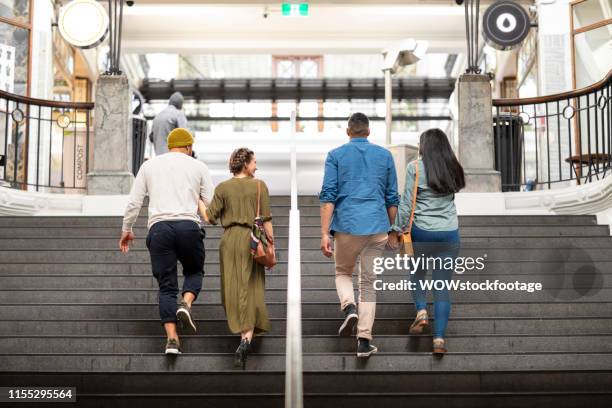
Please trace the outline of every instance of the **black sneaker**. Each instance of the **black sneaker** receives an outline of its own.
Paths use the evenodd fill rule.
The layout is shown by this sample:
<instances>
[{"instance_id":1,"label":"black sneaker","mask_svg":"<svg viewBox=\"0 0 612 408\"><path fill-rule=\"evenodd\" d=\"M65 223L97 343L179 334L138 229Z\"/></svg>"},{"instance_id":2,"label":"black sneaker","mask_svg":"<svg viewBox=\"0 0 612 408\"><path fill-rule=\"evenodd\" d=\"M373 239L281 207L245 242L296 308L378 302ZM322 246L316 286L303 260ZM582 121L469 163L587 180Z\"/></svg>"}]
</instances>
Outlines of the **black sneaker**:
<instances>
[{"instance_id":1,"label":"black sneaker","mask_svg":"<svg viewBox=\"0 0 612 408\"><path fill-rule=\"evenodd\" d=\"M379 350L375 346L370 344L369 340L361 338L359 338L358 341L357 357L362 358L367 358L376 353Z\"/></svg>"},{"instance_id":2,"label":"black sneaker","mask_svg":"<svg viewBox=\"0 0 612 408\"><path fill-rule=\"evenodd\" d=\"M197 331L196 327L191 315L191 310L189 306L185 302L181 302L181 304L176 313L177 318L180 325L181 329L191 333L195 334Z\"/></svg>"},{"instance_id":3,"label":"black sneaker","mask_svg":"<svg viewBox=\"0 0 612 408\"><path fill-rule=\"evenodd\" d=\"M358 321L358 316L356 306L353 304L348 304L344 309L345 318L343 322L338 331L339 336L350 336L354 333L356 325Z\"/></svg>"},{"instance_id":4,"label":"black sneaker","mask_svg":"<svg viewBox=\"0 0 612 408\"><path fill-rule=\"evenodd\" d=\"M165 352L166 355L176 355L181 354L180 345L178 340L176 339L168 339L167 342Z\"/></svg>"}]
</instances>

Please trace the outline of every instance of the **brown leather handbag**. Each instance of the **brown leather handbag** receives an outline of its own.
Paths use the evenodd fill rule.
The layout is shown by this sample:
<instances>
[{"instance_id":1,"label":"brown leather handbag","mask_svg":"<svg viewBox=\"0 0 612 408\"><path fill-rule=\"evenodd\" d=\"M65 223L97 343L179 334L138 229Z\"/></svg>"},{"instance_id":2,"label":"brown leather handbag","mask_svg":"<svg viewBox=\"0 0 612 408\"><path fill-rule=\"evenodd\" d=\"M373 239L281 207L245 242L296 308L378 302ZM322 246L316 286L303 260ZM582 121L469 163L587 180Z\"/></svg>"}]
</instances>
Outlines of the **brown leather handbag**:
<instances>
[{"instance_id":1,"label":"brown leather handbag","mask_svg":"<svg viewBox=\"0 0 612 408\"><path fill-rule=\"evenodd\" d=\"M415 179L412 196L412 201L411 212L409 222L407 229L403 233L403 253L409 256L414 256L414 250L411 235L411 231L414 219L414 215L416 204L416 199L418 190L419 174L419 164L417 159L415 168L416 170Z\"/></svg>"},{"instance_id":2,"label":"brown leather handbag","mask_svg":"<svg viewBox=\"0 0 612 408\"><path fill-rule=\"evenodd\" d=\"M263 226L263 221L260 214L261 190L261 181L257 179L257 195L256 216L251 234L251 252L254 256L254 260L258 263L269 269L275 266L277 262L276 258L274 240L266 232Z\"/></svg>"}]
</instances>

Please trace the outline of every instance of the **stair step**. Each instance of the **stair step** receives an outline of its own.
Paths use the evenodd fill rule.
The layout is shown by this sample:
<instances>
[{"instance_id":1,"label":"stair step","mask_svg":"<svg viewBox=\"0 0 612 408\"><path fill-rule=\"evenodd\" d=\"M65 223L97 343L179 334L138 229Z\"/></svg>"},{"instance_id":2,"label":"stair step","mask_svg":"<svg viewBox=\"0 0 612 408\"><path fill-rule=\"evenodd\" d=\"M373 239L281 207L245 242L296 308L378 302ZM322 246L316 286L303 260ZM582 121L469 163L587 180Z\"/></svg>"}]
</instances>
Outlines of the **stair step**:
<instances>
[{"instance_id":1,"label":"stair step","mask_svg":"<svg viewBox=\"0 0 612 408\"><path fill-rule=\"evenodd\" d=\"M157 302L146 303L114 304L96 303L50 304L0 304L0 320L61 320L84 319L123 319L127 317L135 319L158 319L159 311ZM482 303L471 303L453 302L451 317L456 318L482 317L495 318L501 317L534 318L548 318L581 317L585 316L598 317L612 316L612 302L552 303L523 303L519 302L509 303L496 302ZM378 302L376 314L380 318L394 318L411 319L416 313L414 305L408 298L399 303ZM332 318L339 319L343 316L337 301L328 303L302 303L302 315L306 318ZM194 305L192 311L195 317L214 319L225 319L225 313L221 304L199 304ZM267 302L270 318L285 318L287 306L285 302ZM429 315L433 316L433 307L429 304Z\"/></svg>"},{"instance_id":2,"label":"stair step","mask_svg":"<svg viewBox=\"0 0 612 408\"><path fill-rule=\"evenodd\" d=\"M525 225L558 225L562 226L573 225L580 226L597 225L596 215L561 215L557 216L545 215L501 215L497 216L459 216L459 226L487 226L491 225L500 226L509 226L518 224ZM73 225L96 226L121 226L122 217L117 216L0 216L0 227L15 226L40 226L44 227L53 226L65 227L67 222ZM320 208L318 204L299 207L301 220L320 220ZM283 204L272 204L271 211L274 219L281 217L287 218L291 207ZM147 226L147 211L143 208L137 220L137 226Z\"/></svg>"},{"instance_id":3,"label":"stair step","mask_svg":"<svg viewBox=\"0 0 612 408\"><path fill-rule=\"evenodd\" d=\"M608 225L569 225L565 226L559 225L512 224L501 226L492 225L470 226L464 226L459 229L462 237L476 236L523 237L603 237L610 236L610 231ZM40 226L7 226L0 229L0 237L6 238L19 237L38 237L42 235L52 237L106 237L118 239L121 229L120 222L113 226L103 226L95 227L84 225L72 225L67 227L65 222L64 227ZM318 224L301 226L301 236L318 236L321 228ZM205 226L207 238L220 237L223 231L220 227ZM274 222L274 233L281 236L288 236L288 225ZM144 225L134 227L135 237L145 237L149 231Z\"/></svg>"},{"instance_id":4,"label":"stair step","mask_svg":"<svg viewBox=\"0 0 612 408\"><path fill-rule=\"evenodd\" d=\"M340 393L348 397L354 388L374 393L393 393L393 389L405 392L421 392L433 394L481 392L486 393L521 392L560 392L574 389L595 392L610 391L609 385L612 381L612 371L542 371L530 371L528 377L522 371L488 372L481 373L461 371L449 372L412 370L388 372L374 372L365 370L356 376L353 371L345 372L307 371L303 377L304 388L307 393ZM264 388L269 392L284 392L283 372L259 372L237 370L230 373L234 381L228 381L226 373L207 370L185 373L174 371L171 375L159 376L136 372L107 374L92 372L85 376L75 373L57 373L46 375L33 372L26 374L20 373L0 374L0 383L10 386L64 386L68 384L79 384L78 392L85 394L162 394L175 392L179 389L186 393L253 393ZM236 383L240 383L240 389L236 390Z\"/></svg>"},{"instance_id":5,"label":"stair step","mask_svg":"<svg viewBox=\"0 0 612 408\"><path fill-rule=\"evenodd\" d=\"M148 263L150 259L148 251L144 248L132 248L128 254L122 254L119 250L101 249L71 249L67 248L62 250L35 250L31 249L15 250L0 250L0 258L5 263L34 263L38 262L57 263L89 263L93 262L116 263ZM462 248L459 255L463 257L482 257L486 255L486 262L495 261L511 262L516 260L547 261L571 260L588 262L595 261L612 261L612 251L602 251L598 249L555 248L545 249L538 248L522 249L509 248L505 249L494 249L483 246L479 248ZM301 249L301 257L302 261L321 261L326 259L319 249ZM206 252L206 259L210 262L215 262L219 260L219 249L210 247ZM287 261L287 248L276 248L277 258L281 261Z\"/></svg>"},{"instance_id":6,"label":"stair step","mask_svg":"<svg viewBox=\"0 0 612 408\"><path fill-rule=\"evenodd\" d=\"M157 300L158 294L157 289L130 289L117 288L113 289L64 289L60 291L47 289L24 289L0 290L0 303L21 303L25 304L44 303L85 303L89 302L98 303L150 303ZM610 299L612 292L609 288L599 290L595 289L582 293L572 288L550 288L548 292L536 292L532 293L522 292L457 292L452 294L452 299L456 301L469 302L488 302L492 301L507 302L511 301L520 302L565 302L606 301ZM338 301L335 289L310 289L302 289L302 299L306 302L327 302ZM200 304L212 304L220 302L220 294L218 289L205 288L196 302ZM382 292L377 295L377 299L381 301L396 302L411 299L411 293L398 292ZM286 297L286 290L268 289L266 293L266 302L285 301ZM431 295L427 294L430 302Z\"/></svg>"},{"instance_id":7,"label":"stair step","mask_svg":"<svg viewBox=\"0 0 612 408\"><path fill-rule=\"evenodd\" d=\"M612 236L578 237L559 236L542 238L543 237L516 237L502 236L498 237L486 236L477 237L464 235L461 239L461 247L466 248L481 248L485 245L489 248L495 249L518 248L567 248L582 249L597 248L608 249L612 248ZM0 250L24 250L36 248L38 250L71 249L107 249L118 250L118 236L110 237L63 237L61 235L42 238L29 237L31 238L12 237L0 238ZM301 249L318 250L320 243L320 236L308 237L302 236L301 241ZM214 249L219 247L220 237L214 237L205 239L205 248ZM288 248L288 237L276 235L275 244L280 248ZM141 236L133 241L133 248L146 248L145 237Z\"/></svg>"},{"instance_id":8,"label":"stair step","mask_svg":"<svg viewBox=\"0 0 612 408\"><path fill-rule=\"evenodd\" d=\"M93 289L125 288L134 289L158 289L158 283L152 275L126 275L122 276L92 275L0 275L0 287L7 289ZM596 286L603 287L612 287L612 273L599 273L589 272L572 277L571 284L574 289L590 289ZM471 272L454 276L453 279L461 281L480 282L497 280L501 283L513 283L519 279L516 275L486 273L486 274ZM540 282L545 288L562 287L567 277L564 273L551 273L543 275L521 275L519 281ZM334 275L304 275L301 280L302 288L311 289L334 286ZM287 284L287 274L269 274L266 279L266 289L285 289ZM400 283L410 278L407 273L394 272L396 273L386 273L378 278L385 283ZM219 287L220 279L219 274L206 274L203 279L203 288L214 289ZM356 288L358 284L358 277L356 273L352 280ZM182 275L178 277L179 286L182 286L184 279Z\"/></svg>"},{"instance_id":9,"label":"stair step","mask_svg":"<svg viewBox=\"0 0 612 408\"><path fill-rule=\"evenodd\" d=\"M612 353L612 334L602 335L592 335L485 335L451 336L447 337L447 346L451 351L459 353L468 352L473 353L494 351L499 353L546 352L591 352ZM159 353L165 345L166 340L165 336L30 336L0 336L3 353L9 354L26 352L31 353L55 354L74 353L80 354L97 353L119 354L130 353ZM203 336L186 336L181 339L182 350L186 353L233 353L240 339L235 335L227 335L221 336L205 335ZM431 336L400 336L382 335L376 337L374 341L380 352L390 353L413 352L431 352ZM304 353L350 353L356 351L356 340L351 337L325 336L308 336L303 339L302 348ZM252 354L275 353L285 349L285 337L276 335L267 335L252 341Z\"/></svg>"},{"instance_id":10,"label":"stair step","mask_svg":"<svg viewBox=\"0 0 612 408\"><path fill-rule=\"evenodd\" d=\"M529 334L533 335L576 334L612 334L612 317L541 318L460 318L451 316L448 326L447 335L489 334ZM0 327L0 335L126 335L158 335L162 329L158 319L124 319L56 320L4 320L4 325ZM303 318L302 327L303 335L337 335L342 318ZM403 318L377 318L372 331L377 335L407 335L412 316ZM201 334L231 334L224 319L203 319L196 316L195 322ZM281 334L285 332L286 320L281 318L272 318L270 334Z\"/></svg>"},{"instance_id":11,"label":"stair step","mask_svg":"<svg viewBox=\"0 0 612 408\"><path fill-rule=\"evenodd\" d=\"M304 394L305 404L311 404L319 408L333 408L341 404L373 406L406 406L414 404L421 406L434 403L444 404L445 408L463 408L467 406L477 408L488 408L492 406L499 408L533 407L546 408L573 408L583 406L608 408L612 397L612 393L606 391L585 393L565 391L546 393L537 392L531 393L526 393L518 391L514 392L490 393L477 392L473 393L454 392L450 393L405 393L401 392L330 394ZM530 376L531 372L524 374Z\"/></svg>"},{"instance_id":12,"label":"stair step","mask_svg":"<svg viewBox=\"0 0 612 408\"><path fill-rule=\"evenodd\" d=\"M358 360L354 353L319 353L305 354L303 360L303 371L368 371L383 370L391 372L400 371L521 371L525 372L547 370L551 371L570 370L609 370L612 364L612 354L600 353L564 353L448 353L441 359L432 359L430 353L381 353L365 361ZM0 364L6 371L23 372L41 371L66 372L80 372L85 373L94 371L115 372L165 372L169 369L186 372L200 372L204 366L209 370L231 372L237 370L233 365L233 354L199 354L195 353L171 359L160 353L155 354L19 354L0 354ZM250 356L245 369L251 371L281 371L285 366L285 355L280 354L262 354Z\"/></svg>"},{"instance_id":13,"label":"stair step","mask_svg":"<svg viewBox=\"0 0 612 408\"><path fill-rule=\"evenodd\" d=\"M25 304L42 303L150 303L157 301L158 289L134 289L124 288L102 289L64 289L60 290L39 288L37 289L14 289L8 290L0 289L0 303L21 303ZM590 288L573 288L571 282L567 282L564 286L552 287L547 287L543 290L530 293L522 291L492 291L488 292L478 291L457 291L450 293L453 301L474 302L488 302L493 301L506 302L510 301L519 302L560 302L609 301L612 297L612 289L595 284ZM327 288L303 288L302 293L302 301L307 302L328 302L337 301L337 295L335 287ZM381 301L400 302L411 298L410 291L382 291L377 293L377 299ZM209 304L220 302L220 294L218 289L204 288L196 302ZM286 290L269 288L266 292L266 301L284 301L286 297Z\"/></svg>"},{"instance_id":14,"label":"stair step","mask_svg":"<svg viewBox=\"0 0 612 408\"><path fill-rule=\"evenodd\" d=\"M151 266L149 261L126 263L117 263L93 262L84 263L72 262L55 262L51 263L42 260L6 263L0 263L0 275L56 275L60 274L71 275L77 274L100 275L142 275L151 276ZM592 261L587 264L566 255L563 259L548 259L539 261L514 259L509 261L499 261L488 259L483 273L500 274L541 276L563 272L570 280L575 275L594 273L603 275L612 272L612 261ZM302 261L301 272L303 276L326 274L330 276L334 276L335 267L333 262L321 256L321 260L311 261ZM207 259L204 266L205 274L219 274L219 262ZM267 275L282 274L287 274L287 261L280 261L274 268L266 272ZM406 275L408 272L391 270L384 273L389 274L399 273ZM179 275L183 269L179 263L178 267Z\"/></svg>"},{"instance_id":15,"label":"stair step","mask_svg":"<svg viewBox=\"0 0 612 408\"><path fill-rule=\"evenodd\" d=\"M144 289L158 289L158 284L155 278L150 274L138 276L132 275L115 276L101 275L61 275L10 275L0 275L0 287L4 289L61 289L94 288L98 289L119 288ZM556 287L562 287L568 276L563 272L551 273L540 275L522 275L496 274L488 272L468 272L461 274L455 274L452 278L461 281L480 282L497 280L504 283L513 283L517 281L541 282L545 288ZM590 289L597 285L601 287L612 287L612 272L603 272L589 271L572 277L571 284L574 289L585 288ZM330 274L304 275L301 280L302 288L311 288L334 287L335 283L334 275ZM269 274L266 278L266 289L285 289L287 285L287 274ZM387 283L397 283L410 278L409 272L393 271L377 276L381 281ZM218 288L220 284L220 274L206 273L203 279L203 288ZM354 285L358 286L358 277L356 273L353 279ZM183 276L179 276L179 286L182 286L184 280Z\"/></svg>"}]
</instances>

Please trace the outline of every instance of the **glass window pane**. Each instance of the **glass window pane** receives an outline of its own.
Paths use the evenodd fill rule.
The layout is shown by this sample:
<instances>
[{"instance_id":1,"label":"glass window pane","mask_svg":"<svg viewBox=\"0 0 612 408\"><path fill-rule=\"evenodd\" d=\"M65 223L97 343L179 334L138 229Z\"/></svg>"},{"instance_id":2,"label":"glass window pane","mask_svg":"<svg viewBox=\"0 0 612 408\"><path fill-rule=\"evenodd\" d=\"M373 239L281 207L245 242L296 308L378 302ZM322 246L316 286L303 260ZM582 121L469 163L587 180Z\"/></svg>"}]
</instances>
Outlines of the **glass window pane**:
<instances>
[{"instance_id":1,"label":"glass window pane","mask_svg":"<svg viewBox=\"0 0 612 408\"><path fill-rule=\"evenodd\" d=\"M317 78L318 76L318 65L316 61L310 60L303 60L300 64L300 78Z\"/></svg>"},{"instance_id":2,"label":"glass window pane","mask_svg":"<svg viewBox=\"0 0 612 408\"><path fill-rule=\"evenodd\" d=\"M300 102L298 108L299 116L306 117L317 117L318 115L318 111L319 103L317 102Z\"/></svg>"},{"instance_id":3,"label":"glass window pane","mask_svg":"<svg viewBox=\"0 0 612 408\"><path fill-rule=\"evenodd\" d=\"M284 101L282 102L278 102L277 105L277 116L280 117L289 117L291 116L291 112L296 109L296 105L295 102L288 102Z\"/></svg>"},{"instance_id":4,"label":"glass window pane","mask_svg":"<svg viewBox=\"0 0 612 408\"><path fill-rule=\"evenodd\" d=\"M235 109L234 109L236 117L267 117L271 116L272 108L272 104L269 102L239 102L235 104Z\"/></svg>"},{"instance_id":5,"label":"glass window pane","mask_svg":"<svg viewBox=\"0 0 612 408\"><path fill-rule=\"evenodd\" d=\"M576 29L596 23L612 17L611 7L604 8L604 1L598 0L587 0L573 6L572 10L573 12L573 23L574 29Z\"/></svg>"},{"instance_id":6,"label":"glass window pane","mask_svg":"<svg viewBox=\"0 0 612 408\"><path fill-rule=\"evenodd\" d=\"M25 95L27 90L28 68L29 38L29 31L15 26L4 23L0 23L0 89L16 94Z\"/></svg>"},{"instance_id":7,"label":"glass window pane","mask_svg":"<svg viewBox=\"0 0 612 408\"><path fill-rule=\"evenodd\" d=\"M234 115L234 105L231 103L220 103L214 102L216 103L210 103L209 108L209 115L212 117L230 117Z\"/></svg>"},{"instance_id":8,"label":"glass window pane","mask_svg":"<svg viewBox=\"0 0 612 408\"><path fill-rule=\"evenodd\" d=\"M538 87L537 68L537 64L534 64L530 70L526 75L524 80L518 90L518 94L520 98L534 97L538 95Z\"/></svg>"},{"instance_id":9,"label":"glass window pane","mask_svg":"<svg viewBox=\"0 0 612 408\"><path fill-rule=\"evenodd\" d=\"M294 78L295 76L295 66L294 61L288 60L283 60L278 62L277 67L277 77L280 78Z\"/></svg>"},{"instance_id":10,"label":"glass window pane","mask_svg":"<svg viewBox=\"0 0 612 408\"><path fill-rule=\"evenodd\" d=\"M348 118L351 112L351 106L350 102L346 101L342 102L338 102L334 101L335 102L324 102L324 116L329 117L344 117Z\"/></svg>"},{"instance_id":11,"label":"glass window pane","mask_svg":"<svg viewBox=\"0 0 612 408\"><path fill-rule=\"evenodd\" d=\"M0 0L0 16L3 17L14 20L21 23L29 23L30 19L29 13L30 1L28 0Z\"/></svg>"},{"instance_id":12,"label":"glass window pane","mask_svg":"<svg viewBox=\"0 0 612 408\"><path fill-rule=\"evenodd\" d=\"M582 33L578 34L574 36L575 52L576 84L578 88L588 86L602 79L607 73L612 65L612 23L608 25Z\"/></svg>"}]
</instances>

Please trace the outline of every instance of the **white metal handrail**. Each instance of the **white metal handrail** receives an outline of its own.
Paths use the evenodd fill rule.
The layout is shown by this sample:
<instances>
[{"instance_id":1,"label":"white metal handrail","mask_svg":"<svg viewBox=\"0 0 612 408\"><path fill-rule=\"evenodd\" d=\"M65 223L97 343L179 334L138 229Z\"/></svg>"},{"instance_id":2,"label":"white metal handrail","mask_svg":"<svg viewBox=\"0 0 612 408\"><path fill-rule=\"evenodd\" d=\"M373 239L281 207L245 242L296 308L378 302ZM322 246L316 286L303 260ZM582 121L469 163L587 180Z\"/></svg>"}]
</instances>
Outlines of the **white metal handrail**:
<instances>
[{"instance_id":1,"label":"white metal handrail","mask_svg":"<svg viewBox=\"0 0 612 408\"><path fill-rule=\"evenodd\" d=\"M300 215L298 207L297 172L296 131L296 114L294 110L291 115L291 153L290 157L291 177L291 206L289 218L288 273L287 285L286 342L285 402L285 408L302 408L303 404L302 369L302 337L301 314L301 289L300 226Z\"/></svg>"}]
</instances>

